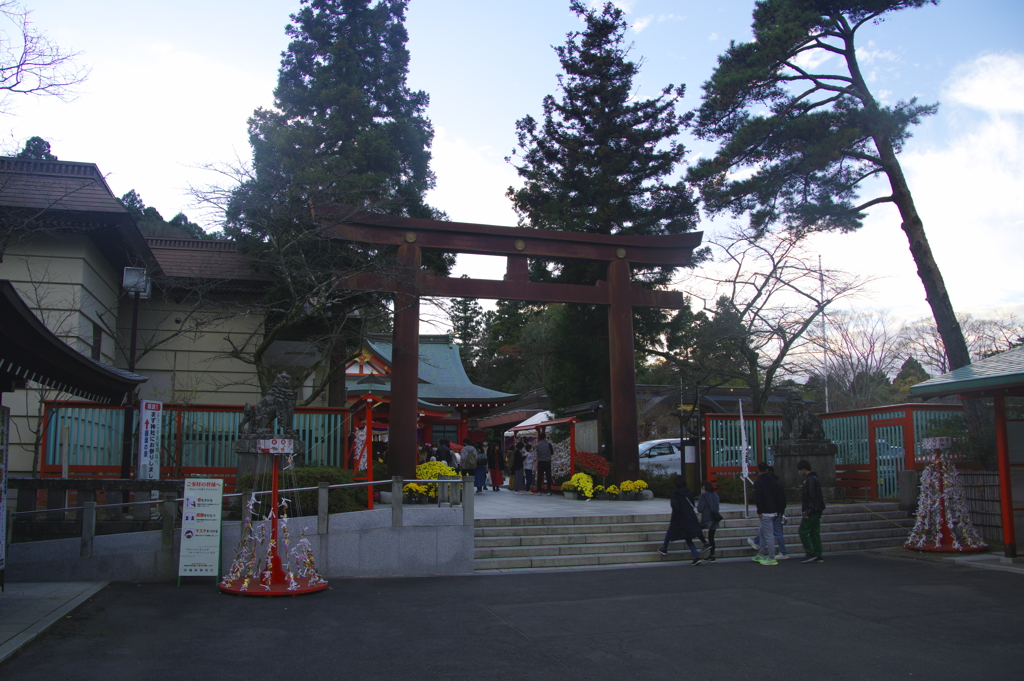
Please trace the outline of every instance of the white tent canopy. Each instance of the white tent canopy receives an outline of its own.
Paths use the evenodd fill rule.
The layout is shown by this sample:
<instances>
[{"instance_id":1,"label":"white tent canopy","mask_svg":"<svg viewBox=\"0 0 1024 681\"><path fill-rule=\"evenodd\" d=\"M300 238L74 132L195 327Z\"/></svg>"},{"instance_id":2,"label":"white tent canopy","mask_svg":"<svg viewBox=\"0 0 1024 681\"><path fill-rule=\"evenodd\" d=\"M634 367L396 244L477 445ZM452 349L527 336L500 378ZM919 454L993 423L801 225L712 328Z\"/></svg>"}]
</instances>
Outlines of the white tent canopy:
<instances>
[{"instance_id":1,"label":"white tent canopy","mask_svg":"<svg viewBox=\"0 0 1024 681\"><path fill-rule=\"evenodd\" d=\"M519 428L526 426L533 425L554 419L554 415L550 412L546 411L541 411L522 422L514 427ZM508 430L503 434L507 437L512 437L517 434L523 435L536 432L536 429L533 430L519 431Z\"/></svg>"}]
</instances>

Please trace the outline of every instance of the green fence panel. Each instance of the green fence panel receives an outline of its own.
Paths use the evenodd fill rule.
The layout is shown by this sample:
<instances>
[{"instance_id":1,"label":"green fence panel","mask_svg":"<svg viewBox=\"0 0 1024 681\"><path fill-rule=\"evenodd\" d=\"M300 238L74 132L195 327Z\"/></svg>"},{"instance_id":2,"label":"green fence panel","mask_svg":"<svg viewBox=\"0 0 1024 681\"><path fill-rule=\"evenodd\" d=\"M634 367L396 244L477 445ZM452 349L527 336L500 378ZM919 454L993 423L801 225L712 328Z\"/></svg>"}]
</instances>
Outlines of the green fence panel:
<instances>
[{"instance_id":1,"label":"green fence panel","mask_svg":"<svg viewBox=\"0 0 1024 681\"><path fill-rule=\"evenodd\" d=\"M832 417L824 415L822 419L823 429L827 438L837 445L838 449L836 459L836 465L866 465L870 463L870 458L868 432L868 415L856 415Z\"/></svg>"}]
</instances>

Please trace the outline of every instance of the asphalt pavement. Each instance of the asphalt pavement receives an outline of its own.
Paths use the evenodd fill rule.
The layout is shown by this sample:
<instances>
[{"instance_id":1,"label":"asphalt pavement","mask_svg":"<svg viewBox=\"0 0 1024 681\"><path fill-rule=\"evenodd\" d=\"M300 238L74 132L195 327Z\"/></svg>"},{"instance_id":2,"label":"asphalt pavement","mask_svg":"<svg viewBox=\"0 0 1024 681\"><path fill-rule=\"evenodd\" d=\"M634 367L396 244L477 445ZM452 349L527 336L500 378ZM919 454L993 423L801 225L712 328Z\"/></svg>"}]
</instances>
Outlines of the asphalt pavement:
<instances>
[{"instance_id":1,"label":"asphalt pavement","mask_svg":"<svg viewBox=\"0 0 1024 681\"><path fill-rule=\"evenodd\" d=\"M75 680L333 679L372 680L653 679L658 678L868 680L907 679L1024 678L1024 577L1020 573L979 569L942 560L910 560L881 553L827 554L825 563L803 565L794 559L769 568L745 559L693 566L681 562L640 568L427 578L334 580L329 590L305 596L273 599L222 595L211 582L184 585L115 583L103 588L0 666L3 681L45 678Z\"/></svg>"}]
</instances>

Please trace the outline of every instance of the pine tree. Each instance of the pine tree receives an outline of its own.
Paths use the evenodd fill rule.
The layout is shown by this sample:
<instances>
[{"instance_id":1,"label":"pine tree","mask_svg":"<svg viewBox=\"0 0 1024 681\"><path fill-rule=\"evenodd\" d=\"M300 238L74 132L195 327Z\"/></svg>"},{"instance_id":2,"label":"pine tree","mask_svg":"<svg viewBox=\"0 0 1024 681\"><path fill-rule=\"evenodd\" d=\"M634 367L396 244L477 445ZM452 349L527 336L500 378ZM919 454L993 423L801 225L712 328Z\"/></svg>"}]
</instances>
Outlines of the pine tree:
<instances>
[{"instance_id":1,"label":"pine tree","mask_svg":"<svg viewBox=\"0 0 1024 681\"><path fill-rule=\"evenodd\" d=\"M305 0L285 30L292 40L282 58L274 109L258 109L248 123L256 180L285 181L291 192L312 200L329 200L389 213L428 218L437 216L424 202L425 193L435 185L429 166L433 127L424 114L429 98L425 92L409 90L406 81L409 59L404 18L407 0L380 0L371 7L370 0Z\"/></svg>"},{"instance_id":2,"label":"pine tree","mask_svg":"<svg viewBox=\"0 0 1024 681\"><path fill-rule=\"evenodd\" d=\"M320 385L328 385L343 363L346 348L361 331L349 315L358 308L362 324L371 323L384 306L383 297L343 290L334 284L338 276L368 271L389 272L390 250L324 240L317 209L329 204L343 216L362 210L423 218L443 218L443 214L427 206L424 197L435 181L429 166L433 128L424 113L429 99L424 91L411 91L407 84L409 57L405 25L406 0L304 0L285 31L292 40L282 56L273 109L257 109L248 123L253 166L227 202L225 232L273 282L262 303L268 322L260 335L235 348L232 356L254 365L262 387L268 387L273 369L268 365L267 350L277 340L296 335L315 342L331 373ZM446 274L455 258L432 253L424 255L424 265ZM332 404L339 403L343 382L339 384L338 396L328 397Z\"/></svg>"},{"instance_id":3,"label":"pine tree","mask_svg":"<svg viewBox=\"0 0 1024 681\"><path fill-rule=\"evenodd\" d=\"M685 88L668 85L657 98L634 100L633 81L641 65L628 58L630 47L625 44L626 23L621 10L607 2L600 10L588 8L581 0L573 0L569 8L585 22L585 30L568 34L565 45L554 48L564 73L559 75L560 101L550 95L543 100L543 123L528 115L517 122L518 148L523 152L517 170L524 183L522 188L507 192L524 226L602 234L654 235L692 230L698 218L691 192L683 182L670 180L686 151L675 139L686 121L675 112ZM555 323L555 357L546 388L556 409L601 397L607 399L609 378L606 310L600 307L568 306ZM591 285L607 276L603 263L532 260L532 280ZM636 315L634 327L640 340L650 340L659 335L666 317L659 311L647 310ZM668 283L671 268L634 269L634 278L650 287Z\"/></svg>"}]
</instances>

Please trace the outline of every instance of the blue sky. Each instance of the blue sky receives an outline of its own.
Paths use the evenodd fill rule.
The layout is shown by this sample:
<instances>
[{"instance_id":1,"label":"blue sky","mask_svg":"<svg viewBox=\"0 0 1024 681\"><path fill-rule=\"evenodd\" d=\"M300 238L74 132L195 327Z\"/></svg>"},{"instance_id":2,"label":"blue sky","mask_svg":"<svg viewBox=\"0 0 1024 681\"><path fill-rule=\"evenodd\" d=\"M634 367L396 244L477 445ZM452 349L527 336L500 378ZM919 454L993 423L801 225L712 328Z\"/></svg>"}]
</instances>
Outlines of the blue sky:
<instances>
[{"instance_id":1,"label":"blue sky","mask_svg":"<svg viewBox=\"0 0 1024 681\"><path fill-rule=\"evenodd\" d=\"M198 166L248 158L245 120L257 106L270 106L281 52L288 44L282 28L298 5L294 0L134 1L29 0L35 23L61 46L83 52L80 61L93 69L74 102L23 98L7 102L5 149L16 150L32 135L44 136L60 159L97 162L117 195L134 188L168 219L181 209L196 219L186 188L214 180ZM861 33L862 59L877 97L889 102L916 96L925 102L941 101L940 112L918 128L902 159L955 307L983 314L1024 309L1022 229L1024 225L1024 8L1024 2L946 0L937 5L903 12ZM539 115L543 96L555 92L558 64L551 46L563 43L567 32L581 28L565 0L411 0L407 23L411 56L410 86L431 94L429 115L435 127L434 164L439 183L430 200L455 220L514 225L515 217L504 194L517 177L504 159L515 146L514 123L525 114ZM684 109L698 105L701 85L730 40L748 40L752 0L633 0L620 2L631 24L632 56L644 62L636 87L638 97L653 96L669 82L688 86ZM823 237L812 244L831 265L882 277L857 306L889 309L908 320L926 316L929 311L894 210L883 207L873 210L863 230L852 235ZM488 265L465 259L459 269L478 276ZM692 159L712 149L688 139ZM713 233L726 225L704 221L703 228Z\"/></svg>"}]
</instances>

